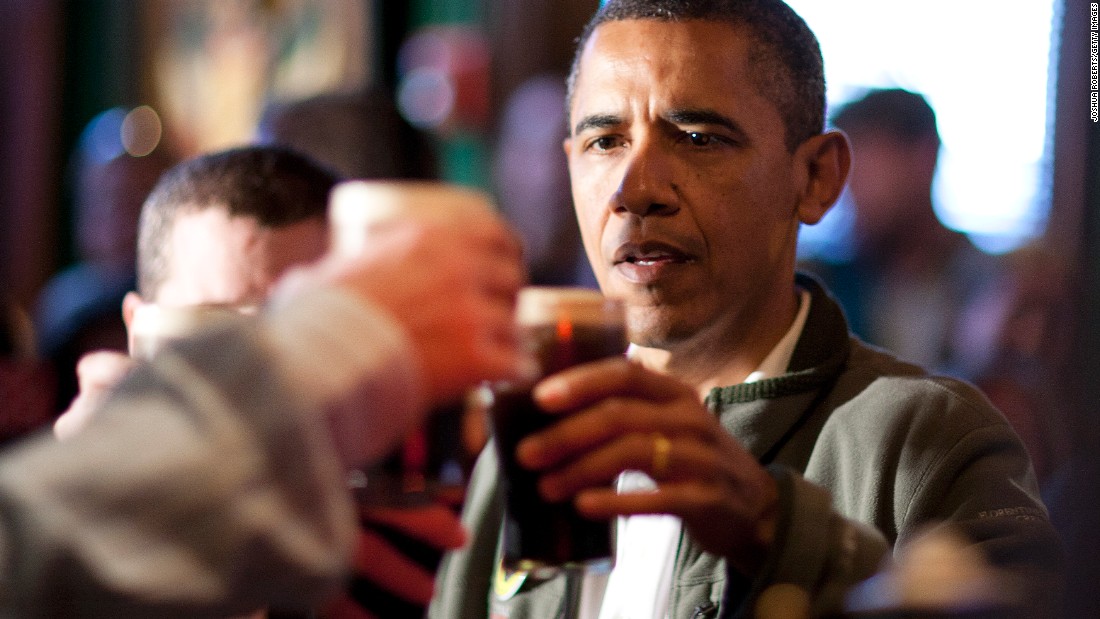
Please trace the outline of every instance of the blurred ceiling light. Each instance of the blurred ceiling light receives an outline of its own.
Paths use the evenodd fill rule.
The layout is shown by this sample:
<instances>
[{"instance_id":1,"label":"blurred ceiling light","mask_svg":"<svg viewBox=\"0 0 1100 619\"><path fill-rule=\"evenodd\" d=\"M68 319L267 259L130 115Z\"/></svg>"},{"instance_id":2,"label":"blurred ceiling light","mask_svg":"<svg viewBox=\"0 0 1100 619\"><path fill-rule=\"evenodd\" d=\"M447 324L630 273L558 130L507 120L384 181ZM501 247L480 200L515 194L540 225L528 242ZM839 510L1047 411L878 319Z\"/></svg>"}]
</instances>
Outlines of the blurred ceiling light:
<instances>
[{"instance_id":1,"label":"blurred ceiling light","mask_svg":"<svg viewBox=\"0 0 1100 619\"><path fill-rule=\"evenodd\" d=\"M125 150L121 141L121 128L127 112L122 108L115 107L107 110L94 117L87 125L81 136L81 150L85 155L99 162L109 161L121 155Z\"/></svg>"},{"instance_id":2,"label":"blurred ceiling light","mask_svg":"<svg viewBox=\"0 0 1100 619\"><path fill-rule=\"evenodd\" d=\"M455 91L453 83L444 72L434 68L426 67L412 70L401 80L397 95L398 105L401 113L411 125L424 129L439 129L454 113Z\"/></svg>"},{"instance_id":3,"label":"blurred ceiling light","mask_svg":"<svg viewBox=\"0 0 1100 619\"><path fill-rule=\"evenodd\" d=\"M89 122L80 139L82 154L96 162L105 163L125 154L136 157L146 156L155 150L162 138L162 127L160 116L150 106L140 106L129 111L121 107L111 108L99 114Z\"/></svg>"},{"instance_id":4,"label":"blurred ceiling light","mask_svg":"<svg viewBox=\"0 0 1100 619\"><path fill-rule=\"evenodd\" d=\"M120 135L122 144L128 154L137 157L141 157L149 154L159 145L162 135L162 124L159 116L155 110L148 106L140 106L130 111L122 121Z\"/></svg>"}]
</instances>

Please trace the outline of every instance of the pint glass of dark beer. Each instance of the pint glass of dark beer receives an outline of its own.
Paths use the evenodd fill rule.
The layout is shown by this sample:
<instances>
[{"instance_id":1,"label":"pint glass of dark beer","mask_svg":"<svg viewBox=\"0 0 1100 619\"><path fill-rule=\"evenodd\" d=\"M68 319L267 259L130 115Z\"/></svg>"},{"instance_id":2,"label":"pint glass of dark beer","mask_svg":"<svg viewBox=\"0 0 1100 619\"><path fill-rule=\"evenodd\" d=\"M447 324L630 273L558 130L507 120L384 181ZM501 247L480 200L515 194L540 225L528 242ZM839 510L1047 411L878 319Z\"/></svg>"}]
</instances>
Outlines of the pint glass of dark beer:
<instances>
[{"instance_id":1,"label":"pint glass of dark beer","mask_svg":"<svg viewBox=\"0 0 1100 619\"><path fill-rule=\"evenodd\" d=\"M527 570L548 574L557 569L587 567L610 562L613 557L610 522L585 519L576 512L571 502L548 503L538 495L537 474L519 466L515 458L516 445L526 436L550 426L558 417L542 412L531 398L532 383L520 385L496 385L489 389L489 415L503 474L506 507L503 543L504 568L511 570ZM521 336L540 364L541 375L546 376L579 364L625 353L627 345L624 308L620 301L603 297L598 291L579 288L555 288L529 287L520 292L517 316Z\"/></svg>"}]
</instances>

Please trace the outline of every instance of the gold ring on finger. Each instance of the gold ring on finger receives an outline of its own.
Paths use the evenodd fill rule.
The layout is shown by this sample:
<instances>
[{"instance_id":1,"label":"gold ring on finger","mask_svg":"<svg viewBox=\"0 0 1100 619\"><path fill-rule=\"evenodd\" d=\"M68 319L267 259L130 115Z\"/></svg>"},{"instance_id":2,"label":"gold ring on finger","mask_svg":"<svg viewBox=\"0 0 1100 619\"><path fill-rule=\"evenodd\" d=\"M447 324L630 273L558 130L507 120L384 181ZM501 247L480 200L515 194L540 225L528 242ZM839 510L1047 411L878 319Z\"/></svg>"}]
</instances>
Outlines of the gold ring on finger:
<instances>
[{"instance_id":1,"label":"gold ring on finger","mask_svg":"<svg viewBox=\"0 0 1100 619\"><path fill-rule=\"evenodd\" d=\"M656 432L653 436L653 454L651 470L652 475L656 478L662 477L667 473L670 459L671 443L669 439L664 435Z\"/></svg>"}]
</instances>

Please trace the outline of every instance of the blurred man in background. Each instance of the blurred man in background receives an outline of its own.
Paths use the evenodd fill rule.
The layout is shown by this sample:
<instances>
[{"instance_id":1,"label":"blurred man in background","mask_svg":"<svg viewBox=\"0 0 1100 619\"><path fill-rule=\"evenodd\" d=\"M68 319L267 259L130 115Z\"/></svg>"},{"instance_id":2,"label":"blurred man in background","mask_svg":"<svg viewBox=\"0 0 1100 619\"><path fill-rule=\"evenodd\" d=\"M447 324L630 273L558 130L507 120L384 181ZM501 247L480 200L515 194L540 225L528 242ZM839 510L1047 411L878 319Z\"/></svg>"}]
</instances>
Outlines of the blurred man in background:
<instances>
[{"instance_id":1,"label":"blurred man in background","mask_svg":"<svg viewBox=\"0 0 1100 619\"><path fill-rule=\"evenodd\" d=\"M328 196L339 177L309 159L290 150L273 147L249 147L196 157L167 171L146 201L141 217L137 254L137 291L125 294L121 313L128 327L138 306L147 303L181 306L210 304L261 307L278 278L290 267L313 262L323 254L328 244L327 210ZM79 397L55 426L60 437L73 434L104 394L102 387L112 385L132 362L124 353L103 351L82 359L78 367L81 389Z\"/></svg>"},{"instance_id":2,"label":"blurred man in background","mask_svg":"<svg viewBox=\"0 0 1100 619\"><path fill-rule=\"evenodd\" d=\"M853 158L848 190L853 213L850 258L836 263L809 263L802 266L821 277L845 309L852 331L871 343L887 348L905 360L958 375L965 373L956 335L965 308L999 277L998 261L976 248L965 235L945 227L934 210L933 182L941 145L934 110L922 95L901 89L876 89L839 108L831 122L846 133L852 145Z\"/></svg>"},{"instance_id":3,"label":"blurred man in background","mask_svg":"<svg viewBox=\"0 0 1100 619\"><path fill-rule=\"evenodd\" d=\"M264 107L256 132L256 143L293 148L332 168L343 177L358 179L433 179L437 177L437 164L428 138L404 119L399 112L391 93L379 86L360 91L323 94L295 101L272 103Z\"/></svg>"}]
</instances>

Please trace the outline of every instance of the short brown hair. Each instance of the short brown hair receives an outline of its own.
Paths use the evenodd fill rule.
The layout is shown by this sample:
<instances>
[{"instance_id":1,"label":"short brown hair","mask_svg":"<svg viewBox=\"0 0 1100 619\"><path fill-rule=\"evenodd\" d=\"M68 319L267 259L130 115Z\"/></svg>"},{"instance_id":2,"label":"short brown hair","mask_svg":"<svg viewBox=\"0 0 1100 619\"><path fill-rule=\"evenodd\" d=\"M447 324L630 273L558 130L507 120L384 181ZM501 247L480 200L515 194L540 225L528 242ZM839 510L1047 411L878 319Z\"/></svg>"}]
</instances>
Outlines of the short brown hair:
<instances>
[{"instance_id":1,"label":"short brown hair","mask_svg":"<svg viewBox=\"0 0 1100 619\"><path fill-rule=\"evenodd\" d=\"M326 219L329 193L340 179L338 175L307 156L286 148L273 146L250 146L203 155L183 162L166 171L143 204L138 233L138 291L144 297L152 299L168 273L169 250L171 230L179 213L200 211L211 208L223 208L230 217L252 217L263 227L281 227L313 218Z\"/></svg>"}]
</instances>

